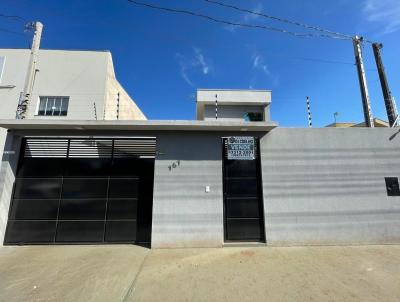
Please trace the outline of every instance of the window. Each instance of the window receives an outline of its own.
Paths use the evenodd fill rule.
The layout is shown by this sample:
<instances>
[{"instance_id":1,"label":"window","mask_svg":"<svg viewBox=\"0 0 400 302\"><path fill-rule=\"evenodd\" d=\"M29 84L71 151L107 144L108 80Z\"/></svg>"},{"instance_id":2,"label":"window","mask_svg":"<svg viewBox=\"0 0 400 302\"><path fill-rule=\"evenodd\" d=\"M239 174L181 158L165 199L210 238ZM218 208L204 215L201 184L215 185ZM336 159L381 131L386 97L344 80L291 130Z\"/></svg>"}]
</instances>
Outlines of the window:
<instances>
[{"instance_id":1,"label":"window","mask_svg":"<svg viewBox=\"0 0 400 302\"><path fill-rule=\"evenodd\" d=\"M69 102L69 97L49 97L45 96L47 97L40 97L40 99L38 113L39 116L66 116L67 114Z\"/></svg>"},{"instance_id":2,"label":"window","mask_svg":"<svg viewBox=\"0 0 400 302\"><path fill-rule=\"evenodd\" d=\"M247 112L244 116L244 120L247 121L262 121L264 120L263 113L259 112Z\"/></svg>"},{"instance_id":3,"label":"window","mask_svg":"<svg viewBox=\"0 0 400 302\"><path fill-rule=\"evenodd\" d=\"M385 177L385 178L387 193L388 196L400 196L400 191L399 182L397 177Z\"/></svg>"}]
</instances>

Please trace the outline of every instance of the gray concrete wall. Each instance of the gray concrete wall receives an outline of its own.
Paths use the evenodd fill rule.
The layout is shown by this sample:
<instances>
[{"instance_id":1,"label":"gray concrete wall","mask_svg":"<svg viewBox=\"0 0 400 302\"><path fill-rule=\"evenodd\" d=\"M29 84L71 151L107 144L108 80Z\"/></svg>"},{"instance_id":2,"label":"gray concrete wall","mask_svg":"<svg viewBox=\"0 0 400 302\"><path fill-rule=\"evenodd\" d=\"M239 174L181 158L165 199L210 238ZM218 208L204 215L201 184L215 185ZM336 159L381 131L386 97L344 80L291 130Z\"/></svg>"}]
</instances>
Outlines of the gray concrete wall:
<instances>
[{"instance_id":1,"label":"gray concrete wall","mask_svg":"<svg viewBox=\"0 0 400 302\"><path fill-rule=\"evenodd\" d=\"M367 129L361 128L339 129L332 128L314 129L290 129L278 128L266 134L261 139L262 172L267 245L308 245L400 243L400 197L387 197L384 177L400 177L400 134L397 129ZM236 134L213 132L186 132L78 131L15 131L15 139L7 141L8 149L19 151L19 135L94 136L98 135L131 136L156 136L158 156L155 165L152 248L183 247L215 247L223 245L223 210L221 137ZM0 187L0 241L4 234L14 177L17 154L3 156ZM210 193L205 192L206 185L210 186ZM242 132L235 135L256 135Z\"/></svg>"},{"instance_id":2,"label":"gray concrete wall","mask_svg":"<svg viewBox=\"0 0 400 302\"><path fill-rule=\"evenodd\" d=\"M157 149L159 153L156 160L155 168L152 237L152 248L181 247L217 247L223 245L223 223L222 162L221 135L214 133L185 133L157 134ZM206 193L205 186L210 186L210 192Z\"/></svg>"},{"instance_id":3,"label":"gray concrete wall","mask_svg":"<svg viewBox=\"0 0 400 302\"><path fill-rule=\"evenodd\" d=\"M263 183L267 244L272 245L353 244L400 243L400 197L387 197L384 177L400 177L400 134L396 135L399 129L329 129L289 129L277 128L269 133L261 140Z\"/></svg>"},{"instance_id":4,"label":"gray concrete wall","mask_svg":"<svg viewBox=\"0 0 400 302\"><path fill-rule=\"evenodd\" d=\"M5 145L4 150L9 151L13 151L15 154L3 154L1 158L0 173L0 245L3 244L7 222L9 209L12 196L13 186L14 184L19 155L21 140L19 136L15 136L10 132L6 137Z\"/></svg>"}]
</instances>

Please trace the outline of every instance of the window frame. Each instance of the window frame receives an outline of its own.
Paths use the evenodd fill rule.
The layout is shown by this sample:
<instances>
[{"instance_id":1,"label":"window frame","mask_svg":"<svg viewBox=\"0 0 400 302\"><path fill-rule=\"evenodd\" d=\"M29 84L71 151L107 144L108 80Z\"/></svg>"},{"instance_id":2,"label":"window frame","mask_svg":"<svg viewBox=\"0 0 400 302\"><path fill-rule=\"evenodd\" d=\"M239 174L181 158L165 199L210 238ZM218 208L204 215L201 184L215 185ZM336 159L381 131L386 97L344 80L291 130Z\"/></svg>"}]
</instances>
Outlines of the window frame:
<instances>
[{"instance_id":1,"label":"window frame","mask_svg":"<svg viewBox=\"0 0 400 302\"><path fill-rule=\"evenodd\" d=\"M39 96L38 99L36 111L36 116L55 117L61 117L66 116L68 115L68 111L70 98L69 96ZM53 102L53 106L51 109L51 114L47 114L49 101ZM53 109L57 101L59 101L59 105L60 106L55 109ZM42 101L45 102L44 110L41 110L41 107ZM65 103L67 104L66 106L66 110L64 111L62 110ZM53 113L58 112L58 115ZM43 111L43 113L40 112Z\"/></svg>"}]
</instances>

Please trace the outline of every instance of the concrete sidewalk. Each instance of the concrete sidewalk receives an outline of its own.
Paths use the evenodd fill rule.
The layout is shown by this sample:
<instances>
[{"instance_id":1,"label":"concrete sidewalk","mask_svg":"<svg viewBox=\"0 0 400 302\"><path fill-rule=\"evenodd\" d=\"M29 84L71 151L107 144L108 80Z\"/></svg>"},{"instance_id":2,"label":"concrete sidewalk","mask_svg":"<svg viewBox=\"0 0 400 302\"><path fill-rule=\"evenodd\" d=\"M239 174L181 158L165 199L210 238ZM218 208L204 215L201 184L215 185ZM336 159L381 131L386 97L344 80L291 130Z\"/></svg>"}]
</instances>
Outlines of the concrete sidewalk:
<instances>
[{"instance_id":1,"label":"concrete sidewalk","mask_svg":"<svg viewBox=\"0 0 400 302\"><path fill-rule=\"evenodd\" d=\"M151 250L136 246L35 246L31 247L8 247L0 248L0 301L175 301L400 301L400 246L321 247L297 247L285 248L255 247L207 249Z\"/></svg>"}]
</instances>

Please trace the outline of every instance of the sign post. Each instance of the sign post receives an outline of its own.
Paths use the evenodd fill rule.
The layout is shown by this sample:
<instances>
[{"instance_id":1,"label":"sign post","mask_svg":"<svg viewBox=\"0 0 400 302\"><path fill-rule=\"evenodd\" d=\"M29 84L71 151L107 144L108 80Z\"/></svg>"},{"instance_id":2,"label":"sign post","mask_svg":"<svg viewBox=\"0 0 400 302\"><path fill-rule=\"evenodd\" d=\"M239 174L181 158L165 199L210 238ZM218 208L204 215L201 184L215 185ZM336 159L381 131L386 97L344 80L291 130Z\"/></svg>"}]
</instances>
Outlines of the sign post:
<instances>
[{"instance_id":1,"label":"sign post","mask_svg":"<svg viewBox=\"0 0 400 302\"><path fill-rule=\"evenodd\" d=\"M254 160L255 158L255 138L253 137L241 137L231 136L233 137L228 137L227 142L227 159L230 160Z\"/></svg>"}]
</instances>

